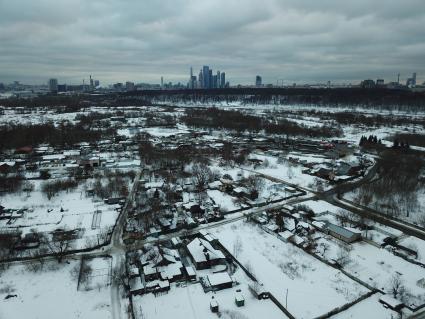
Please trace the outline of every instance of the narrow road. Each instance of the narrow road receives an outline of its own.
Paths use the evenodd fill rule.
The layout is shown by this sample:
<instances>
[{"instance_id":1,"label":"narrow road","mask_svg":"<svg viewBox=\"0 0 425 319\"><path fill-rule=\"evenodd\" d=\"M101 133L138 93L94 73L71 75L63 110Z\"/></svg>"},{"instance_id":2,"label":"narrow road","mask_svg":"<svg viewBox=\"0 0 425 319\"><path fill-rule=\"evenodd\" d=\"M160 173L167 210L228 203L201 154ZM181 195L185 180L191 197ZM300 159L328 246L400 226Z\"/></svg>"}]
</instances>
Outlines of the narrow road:
<instances>
[{"instance_id":1,"label":"narrow road","mask_svg":"<svg viewBox=\"0 0 425 319\"><path fill-rule=\"evenodd\" d=\"M366 218L402 231L402 232L419 238L425 240L425 229L410 223L397 219L392 218L382 213L367 207L362 206L346 200L341 200L337 198L336 194L341 193L348 192L355 189L364 184L372 181L376 177L377 169L377 163L374 166L370 168L364 176L360 179L340 184L324 192L318 192L286 181L282 179L271 176L251 170L245 169L244 170L254 173L273 181L283 183L283 184L315 194L316 198L327 202L333 205L347 210Z\"/></svg>"},{"instance_id":2,"label":"narrow road","mask_svg":"<svg viewBox=\"0 0 425 319\"><path fill-rule=\"evenodd\" d=\"M127 198L120 215L119 216L111 236L111 240L109 246L106 247L104 252L106 252L110 254L112 258L112 275L113 277L111 281L111 297L112 319L121 319L122 310L121 307L121 303L120 288L117 280L114 280L115 275L122 275L120 274L115 274L122 269L121 265L125 262L125 256L126 250L122 240L122 236L128 213L132 206L137 189L141 174L140 170L136 176L130 192Z\"/></svg>"}]
</instances>

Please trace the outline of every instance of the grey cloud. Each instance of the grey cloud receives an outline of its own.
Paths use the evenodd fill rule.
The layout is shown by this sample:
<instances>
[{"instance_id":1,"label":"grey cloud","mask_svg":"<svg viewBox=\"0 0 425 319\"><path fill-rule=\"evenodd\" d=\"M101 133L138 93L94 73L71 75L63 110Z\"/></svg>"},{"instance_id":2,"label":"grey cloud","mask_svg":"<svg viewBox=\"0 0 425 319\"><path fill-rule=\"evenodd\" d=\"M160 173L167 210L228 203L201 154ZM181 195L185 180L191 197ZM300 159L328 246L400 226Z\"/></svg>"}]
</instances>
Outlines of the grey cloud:
<instances>
[{"instance_id":1,"label":"grey cloud","mask_svg":"<svg viewBox=\"0 0 425 319\"><path fill-rule=\"evenodd\" d=\"M20 80L24 82L46 81L51 76L59 77L60 81L78 82L92 73L104 83L129 80L159 82L160 75L171 81L186 81L189 67L194 65L195 71L204 64L226 71L232 83L252 83L256 74L261 74L266 82L274 82L282 78L288 81L306 82L331 80L353 82L366 78L383 77L390 81L398 71L406 75L414 71L424 78L425 16L421 0L395 1L391 0L357 1L323 0L300 1L296 0L136 0L72 0L20 0L10 1L0 0L0 81Z\"/></svg>"}]
</instances>

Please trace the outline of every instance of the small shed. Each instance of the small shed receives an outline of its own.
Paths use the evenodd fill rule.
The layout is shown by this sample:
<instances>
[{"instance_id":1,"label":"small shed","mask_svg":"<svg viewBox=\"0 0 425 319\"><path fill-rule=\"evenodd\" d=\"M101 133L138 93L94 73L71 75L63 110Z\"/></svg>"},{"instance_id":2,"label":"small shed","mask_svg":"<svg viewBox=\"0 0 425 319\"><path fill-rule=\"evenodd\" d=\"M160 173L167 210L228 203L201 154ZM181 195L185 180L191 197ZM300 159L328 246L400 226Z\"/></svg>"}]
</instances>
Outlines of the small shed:
<instances>
[{"instance_id":1,"label":"small shed","mask_svg":"<svg viewBox=\"0 0 425 319\"><path fill-rule=\"evenodd\" d=\"M239 292L237 292L235 296L235 303L237 307L241 307L244 306L245 299L244 299L243 295Z\"/></svg>"},{"instance_id":2,"label":"small shed","mask_svg":"<svg viewBox=\"0 0 425 319\"><path fill-rule=\"evenodd\" d=\"M192 266L186 266L185 269L187 276L188 280L192 281L196 280L196 273Z\"/></svg>"},{"instance_id":3,"label":"small shed","mask_svg":"<svg viewBox=\"0 0 425 319\"><path fill-rule=\"evenodd\" d=\"M218 313L219 309L219 307L218 302L214 299L213 298L210 302L210 310L214 313Z\"/></svg>"},{"instance_id":4,"label":"small shed","mask_svg":"<svg viewBox=\"0 0 425 319\"><path fill-rule=\"evenodd\" d=\"M387 294L385 294L379 298L379 300L384 306L393 310L397 311L401 310L404 306L404 304L400 301Z\"/></svg>"},{"instance_id":5,"label":"small shed","mask_svg":"<svg viewBox=\"0 0 425 319\"><path fill-rule=\"evenodd\" d=\"M233 280L232 279L227 272L220 272L222 273L218 273L210 274L208 276L208 280L210 284L211 287L217 290L225 289L227 288L231 288L233 284Z\"/></svg>"}]
</instances>

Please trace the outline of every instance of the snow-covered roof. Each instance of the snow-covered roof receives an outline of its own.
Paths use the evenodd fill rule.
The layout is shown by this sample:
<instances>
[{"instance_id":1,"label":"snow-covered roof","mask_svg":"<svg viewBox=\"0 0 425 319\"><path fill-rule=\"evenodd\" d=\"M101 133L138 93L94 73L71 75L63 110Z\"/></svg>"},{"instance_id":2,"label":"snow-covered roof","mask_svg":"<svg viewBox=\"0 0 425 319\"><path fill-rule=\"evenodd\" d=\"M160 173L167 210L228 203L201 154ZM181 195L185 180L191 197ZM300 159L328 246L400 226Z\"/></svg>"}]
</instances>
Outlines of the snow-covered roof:
<instances>
[{"instance_id":1,"label":"snow-covered roof","mask_svg":"<svg viewBox=\"0 0 425 319\"><path fill-rule=\"evenodd\" d=\"M0 166L6 165L10 167L11 167L15 166L16 162L14 161L8 161L6 162L0 162Z\"/></svg>"},{"instance_id":2,"label":"snow-covered roof","mask_svg":"<svg viewBox=\"0 0 425 319\"><path fill-rule=\"evenodd\" d=\"M194 258L195 262L203 262L207 261L206 256L207 252L209 255L209 260L220 259L224 259L225 257L221 251L214 248L213 248L209 242L201 238L196 238L190 242L187 246L187 248L189 251L192 257Z\"/></svg>"},{"instance_id":3,"label":"snow-covered roof","mask_svg":"<svg viewBox=\"0 0 425 319\"><path fill-rule=\"evenodd\" d=\"M387 294L386 294L382 296L378 299L383 303L386 304L392 308L396 308L404 304L400 301Z\"/></svg>"},{"instance_id":4,"label":"snow-covered roof","mask_svg":"<svg viewBox=\"0 0 425 319\"><path fill-rule=\"evenodd\" d=\"M342 236L346 238L350 238L354 236L356 234L353 232L343 227L330 223L328 223L326 227L327 227L327 229Z\"/></svg>"},{"instance_id":5,"label":"snow-covered roof","mask_svg":"<svg viewBox=\"0 0 425 319\"><path fill-rule=\"evenodd\" d=\"M241 302L239 301L244 301L244 298L242 294L241 293L237 293L235 297L236 301Z\"/></svg>"},{"instance_id":6,"label":"snow-covered roof","mask_svg":"<svg viewBox=\"0 0 425 319\"><path fill-rule=\"evenodd\" d=\"M66 150L68 151L63 151L63 155L66 156L79 156L81 152L79 151L81 150Z\"/></svg>"},{"instance_id":7,"label":"snow-covered roof","mask_svg":"<svg viewBox=\"0 0 425 319\"><path fill-rule=\"evenodd\" d=\"M284 239L286 239L286 240L292 237L293 235L293 233L289 232L291 231L286 230L282 232L279 232L278 235Z\"/></svg>"},{"instance_id":8,"label":"snow-covered roof","mask_svg":"<svg viewBox=\"0 0 425 319\"><path fill-rule=\"evenodd\" d=\"M189 276L195 276L196 274L195 270L192 268L194 267L188 266L185 267L187 273L188 273Z\"/></svg>"},{"instance_id":9,"label":"snow-covered roof","mask_svg":"<svg viewBox=\"0 0 425 319\"><path fill-rule=\"evenodd\" d=\"M227 283L232 282L232 279L227 272L220 272L222 273L209 274L208 276L208 280L211 286L216 286Z\"/></svg>"},{"instance_id":10,"label":"snow-covered roof","mask_svg":"<svg viewBox=\"0 0 425 319\"><path fill-rule=\"evenodd\" d=\"M219 188L222 184L220 181L215 181L210 183L209 182L208 187L211 189Z\"/></svg>"},{"instance_id":11,"label":"snow-covered roof","mask_svg":"<svg viewBox=\"0 0 425 319\"><path fill-rule=\"evenodd\" d=\"M49 155L45 155L41 158L44 160L61 160L65 158L66 157L62 154L53 154Z\"/></svg>"}]
</instances>

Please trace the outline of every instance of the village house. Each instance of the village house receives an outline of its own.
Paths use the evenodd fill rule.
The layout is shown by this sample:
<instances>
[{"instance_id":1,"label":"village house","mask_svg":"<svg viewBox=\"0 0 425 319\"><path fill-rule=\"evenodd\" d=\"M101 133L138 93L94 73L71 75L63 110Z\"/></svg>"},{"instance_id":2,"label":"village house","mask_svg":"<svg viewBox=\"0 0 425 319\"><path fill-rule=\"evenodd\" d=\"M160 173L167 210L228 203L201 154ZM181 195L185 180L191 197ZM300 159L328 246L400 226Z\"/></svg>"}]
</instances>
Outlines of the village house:
<instances>
[{"instance_id":1,"label":"village house","mask_svg":"<svg viewBox=\"0 0 425 319\"><path fill-rule=\"evenodd\" d=\"M360 231L350 230L346 228L330 223L327 223L323 229L324 232L331 235L336 238L341 240L347 243L351 243L361 239L361 233Z\"/></svg>"},{"instance_id":2,"label":"village house","mask_svg":"<svg viewBox=\"0 0 425 319\"><path fill-rule=\"evenodd\" d=\"M233 284L233 280L232 279L227 272L219 272L221 273L216 273L210 274L207 276L210 287L214 290L220 290L228 288L232 288Z\"/></svg>"},{"instance_id":3,"label":"village house","mask_svg":"<svg viewBox=\"0 0 425 319\"><path fill-rule=\"evenodd\" d=\"M197 237L190 242L186 247L190 257L195 266L197 270L203 269L207 269L215 265L221 264L225 262L225 257L223 253L219 250L214 248L209 242L201 238Z\"/></svg>"}]
</instances>

